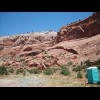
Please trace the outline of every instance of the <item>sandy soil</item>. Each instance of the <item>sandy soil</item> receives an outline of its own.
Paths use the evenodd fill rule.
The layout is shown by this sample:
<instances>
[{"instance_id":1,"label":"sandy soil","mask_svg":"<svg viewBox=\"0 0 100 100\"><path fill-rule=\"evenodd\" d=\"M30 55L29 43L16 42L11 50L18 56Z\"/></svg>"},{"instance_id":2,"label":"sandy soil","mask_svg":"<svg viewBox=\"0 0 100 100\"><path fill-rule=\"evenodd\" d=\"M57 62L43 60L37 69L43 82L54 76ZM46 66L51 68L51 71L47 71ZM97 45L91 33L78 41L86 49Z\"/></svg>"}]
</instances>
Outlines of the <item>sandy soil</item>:
<instances>
[{"instance_id":1,"label":"sandy soil","mask_svg":"<svg viewBox=\"0 0 100 100\"><path fill-rule=\"evenodd\" d=\"M18 76L14 75L4 76L0 76L0 87L89 87L94 86L98 87L100 85L95 85L87 84L87 79L85 78L79 79L76 77L76 73L74 73L69 76L64 76L56 73L56 74L48 76L41 74L33 74L24 76L22 75L16 75Z\"/></svg>"}]
</instances>

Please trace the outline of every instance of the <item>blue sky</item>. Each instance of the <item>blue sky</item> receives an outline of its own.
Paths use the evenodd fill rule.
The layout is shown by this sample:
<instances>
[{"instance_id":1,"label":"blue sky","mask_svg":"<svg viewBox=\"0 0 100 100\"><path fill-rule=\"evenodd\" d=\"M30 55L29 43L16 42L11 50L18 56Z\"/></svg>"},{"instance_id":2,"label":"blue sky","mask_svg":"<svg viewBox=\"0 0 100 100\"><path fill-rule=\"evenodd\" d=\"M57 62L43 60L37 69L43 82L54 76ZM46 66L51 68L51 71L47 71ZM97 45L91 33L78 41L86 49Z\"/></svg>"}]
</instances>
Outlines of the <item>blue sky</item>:
<instances>
[{"instance_id":1,"label":"blue sky","mask_svg":"<svg viewBox=\"0 0 100 100\"><path fill-rule=\"evenodd\" d=\"M4 36L16 34L20 34L28 32L33 32L31 31L35 32L46 31L53 30L57 32L61 27L77 20L87 18L85 17L91 16L93 12L0 12L0 36Z\"/></svg>"}]
</instances>

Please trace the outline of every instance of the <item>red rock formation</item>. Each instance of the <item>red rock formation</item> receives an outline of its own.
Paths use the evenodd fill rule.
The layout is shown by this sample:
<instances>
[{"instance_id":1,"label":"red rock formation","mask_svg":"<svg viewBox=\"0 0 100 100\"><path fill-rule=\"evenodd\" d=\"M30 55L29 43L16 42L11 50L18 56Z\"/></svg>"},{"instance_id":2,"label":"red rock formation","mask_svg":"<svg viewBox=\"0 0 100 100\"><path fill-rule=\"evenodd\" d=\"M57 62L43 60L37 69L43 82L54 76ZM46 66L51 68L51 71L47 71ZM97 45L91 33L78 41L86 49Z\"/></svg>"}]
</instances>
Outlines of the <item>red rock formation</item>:
<instances>
[{"instance_id":1,"label":"red rock formation","mask_svg":"<svg viewBox=\"0 0 100 100\"><path fill-rule=\"evenodd\" d=\"M35 32L37 33L27 34L23 34L19 35L11 36L0 37L0 55L8 54L9 53L14 51L17 53L14 55L19 55L23 53L24 50L24 52L31 51L33 49L34 51L34 49L38 51L39 50L41 50L47 46L51 45L51 43L49 43L51 40L52 36L54 37L56 36L56 32L48 32L48 34L45 34L45 31L44 33L42 32L43 33L39 32ZM47 45L46 43L49 38L50 41L48 43ZM42 44L40 46L40 43L44 43Z\"/></svg>"},{"instance_id":2,"label":"red rock formation","mask_svg":"<svg viewBox=\"0 0 100 100\"><path fill-rule=\"evenodd\" d=\"M73 61L74 65L82 61L91 60L95 60L99 58L100 58L100 35L96 35L99 34L100 34L100 13L94 13L93 15L88 18L78 22L62 27L58 33L55 32L41 33L36 32L38 33L15 35L17 36L0 37L0 65L3 65L7 67L12 66L15 68L25 67L29 68L34 67L38 67L39 69L43 69L47 67L54 66L61 66L68 63L69 61ZM67 41L70 40L72 41ZM55 40L55 45L54 43Z\"/></svg>"},{"instance_id":3,"label":"red rock formation","mask_svg":"<svg viewBox=\"0 0 100 100\"><path fill-rule=\"evenodd\" d=\"M86 19L82 20L83 21L76 22L72 24L65 26L63 26L57 34L56 40L55 38L56 43L67 40L76 39L81 38L94 36L98 34L100 34L100 13L96 13Z\"/></svg>"}]
</instances>

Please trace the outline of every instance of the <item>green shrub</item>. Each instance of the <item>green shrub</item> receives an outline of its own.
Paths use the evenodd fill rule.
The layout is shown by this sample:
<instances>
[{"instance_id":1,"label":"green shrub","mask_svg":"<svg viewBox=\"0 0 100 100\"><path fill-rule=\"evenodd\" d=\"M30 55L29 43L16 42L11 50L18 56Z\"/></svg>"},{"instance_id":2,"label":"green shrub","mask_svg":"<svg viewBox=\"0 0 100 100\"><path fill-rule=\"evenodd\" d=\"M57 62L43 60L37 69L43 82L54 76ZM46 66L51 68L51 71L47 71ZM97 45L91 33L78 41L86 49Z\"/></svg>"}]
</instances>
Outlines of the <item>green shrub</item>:
<instances>
[{"instance_id":1,"label":"green shrub","mask_svg":"<svg viewBox=\"0 0 100 100\"><path fill-rule=\"evenodd\" d=\"M55 73L57 70L58 69L52 68L53 73Z\"/></svg>"},{"instance_id":2,"label":"green shrub","mask_svg":"<svg viewBox=\"0 0 100 100\"><path fill-rule=\"evenodd\" d=\"M100 65L97 65L98 69L99 71L100 69Z\"/></svg>"},{"instance_id":3,"label":"green shrub","mask_svg":"<svg viewBox=\"0 0 100 100\"><path fill-rule=\"evenodd\" d=\"M34 74L39 74L43 71L42 70L35 68L34 67L34 72L33 70Z\"/></svg>"},{"instance_id":4,"label":"green shrub","mask_svg":"<svg viewBox=\"0 0 100 100\"><path fill-rule=\"evenodd\" d=\"M19 68L17 71L16 69L16 75L19 74L20 74Z\"/></svg>"},{"instance_id":5,"label":"green shrub","mask_svg":"<svg viewBox=\"0 0 100 100\"><path fill-rule=\"evenodd\" d=\"M100 65L100 60L99 58L96 62L95 60L96 65Z\"/></svg>"},{"instance_id":6,"label":"green shrub","mask_svg":"<svg viewBox=\"0 0 100 100\"><path fill-rule=\"evenodd\" d=\"M3 66L0 66L0 75L4 75L2 74L8 75L7 69Z\"/></svg>"},{"instance_id":7,"label":"green shrub","mask_svg":"<svg viewBox=\"0 0 100 100\"><path fill-rule=\"evenodd\" d=\"M14 69L13 68L10 68L9 67L8 72L13 73L14 71Z\"/></svg>"},{"instance_id":8,"label":"green shrub","mask_svg":"<svg viewBox=\"0 0 100 100\"><path fill-rule=\"evenodd\" d=\"M66 64L69 66L73 64L73 63L74 62L70 61Z\"/></svg>"},{"instance_id":9,"label":"green shrub","mask_svg":"<svg viewBox=\"0 0 100 100\"><path fill-rule=\"evenodd\" d=\"M23 73L23 69L20 69L16 70L16 75L22 73Z\"/></svg>"},{"instance_id":10,"label":"green shrub","mask_svg":"<svg viewBox=\"0 0 100 100\"><path fill-rule=\"evenodd\" d=\"M27 71L31 74L38 74L42 73L42 70L35 68Z\"/></svg>"},{"instance_id":11,"label":"green shrub","mask_svg":"<svg viewBox=\"0 0 100 100\"><path fill-rule=\"evenodd\" d=\"M100 59L97 60L93 62L92 62L89 60L88 60L84 63L89 67L93 65L95 65L100 66Z\"/></svg>"},{"instance_id":12,"label":"green shrub","mask_svg":"<svg viewBox=\"0 0 100 100\"><path fill-rule=\"evenodd\" d=\"M87 67L85 66L87 65L83 64L81 65L82 69L85 69Z\"/></svg>"},{"instance_id":13,"label":"green shrub","mask_svg":"<svg viewBox=\"0 0 100 100\"><path fill-rule=\"evenodd\" d=\"M73 68L73 71L77 72L82 70L82 68L79 64L76 68Z\"/></svg>"},{"instance_id":14,"label":"green shrub","mask_svg":"<svg viewBox=\"0 0 100 100\"><path fill-rule=\"evenodd\" d=\"M95 60L95 64L98 68L100 71L100 60L99 58L96 62Z\"/></svg>"},{"instance_id":15,"label":"green shrub","mask_svg":"<svg viewBox=\"0 0 100 100\"><path fill-rule=\"evenodd\" d=\"M47 67L43 72L45 75L53 75L54 71L55 70L51 70L53 69Z\"/></svg>"},{"instance_id":16,"label":"green shrub","mask_svg":"<svg viewBox=\"0 0 100 100\"><path fill-rule=\"evenodd\" d=\"M30 69L32 70L26 70L31 74L35 73L34 72L34 69Z\"/></svg>"},{"instance_id":17,"label":"green shrub","mask_svg":"<svg viewBox=\"0 0 100 100\"><path fill-rule=\"evenodd\" d=\"M66 67L67 69L68 65L69 64L65 64L61 66L61 68Z\"/></svg>"},{"instance_id":18,"label":"green shrub","mask_svg":"<svg viewBox=\"0 0 100 100\"><path fill-rule=\"evenodd\" d=\"M85 63L87 67L88 65L88 67L92 66L92 62L89 61L91 60L87 60Z\"/></svg>"},{"instance_id":19,"label":"green shrub","mask_svg":"<svg viewBox=\"0 0 100 100\"><path fill-rule=\"evenodd\" d=\"M80 71L77 73L77 78L83 78L83 77Z\"/></svg>"},{"instance_id":20,"label":"green shrub","mask_svg":"<svg viewBox=\"0 0 100 100\"><path fill-rule=\"evenodd\" d=\"M61 71L60 74L66 75L64 76L70 75L70 70L69 72L68 68L64 67L61 67Z\"/></svg>"},{"instance_id":21,"label":"green shrub","mask_svg":"<svg viewBox=\"0 0 100 100\"><path fill-rule=\"evenodd\" d=\"M20 69L20 73L23 73L24 70L22 69Z\"/></svg>"}]
</instances>

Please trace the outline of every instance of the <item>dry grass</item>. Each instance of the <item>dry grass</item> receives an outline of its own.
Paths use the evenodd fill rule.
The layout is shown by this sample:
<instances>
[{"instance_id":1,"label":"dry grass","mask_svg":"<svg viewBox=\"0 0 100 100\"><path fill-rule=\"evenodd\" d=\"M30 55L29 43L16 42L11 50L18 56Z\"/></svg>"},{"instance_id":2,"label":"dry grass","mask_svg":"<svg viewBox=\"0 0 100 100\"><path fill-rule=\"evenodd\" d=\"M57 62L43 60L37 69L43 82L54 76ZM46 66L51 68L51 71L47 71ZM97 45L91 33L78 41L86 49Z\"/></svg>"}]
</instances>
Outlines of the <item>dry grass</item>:
<instances>
[{"instance_id":1,"label":"dry grass","mask_svg":"<svg viewBox=\"0 0 100 100\"><path fill-rule=\"evenodd\" d=\"M87 80L85 77L85 74L83 70L82 73L83 77L84 76L82 79L78 79L77 76L77 72L75 72L71 71L71 75L67 76L66 76L59 74L59 71L61 70L57 70L57 72L52 75L48 76L43 74L44 73L38 74L27 74L26 76L20 75L12 75L14 74L6 76L5 75L1 76L0 75L0 79L9 79L13 80L17 79L15 80L21 79L19 80L26 78L28 80L29 79L33 79L33 82L35 77L36 79L36 77L40 80L42 81L38 84L33 84L29 86L32 87L100 87L100 85L92 84L87 84L88 81Z\"/></svg>"}]
</instances>

